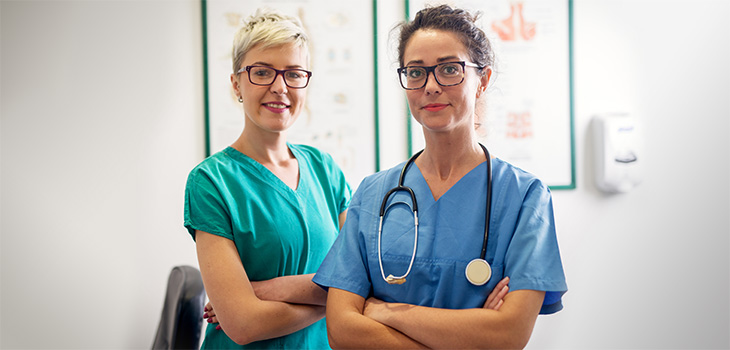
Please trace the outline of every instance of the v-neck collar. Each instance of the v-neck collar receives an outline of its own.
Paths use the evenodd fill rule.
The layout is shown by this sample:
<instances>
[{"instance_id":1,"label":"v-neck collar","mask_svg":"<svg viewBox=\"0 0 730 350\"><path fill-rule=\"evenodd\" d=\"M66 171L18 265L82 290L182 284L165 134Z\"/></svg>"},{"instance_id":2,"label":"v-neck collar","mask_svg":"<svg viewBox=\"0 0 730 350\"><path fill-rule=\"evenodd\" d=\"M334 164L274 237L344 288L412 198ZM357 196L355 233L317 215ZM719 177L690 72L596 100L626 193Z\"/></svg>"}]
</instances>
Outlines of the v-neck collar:
<instances>
[{"instance_id":1,"label":"v-neck collar","mask_svg":"<svg viewBox=\"0 0 730 350\"><path fill-rule=\"evenodd\" d=\"M421 212L442 200L444 197L448 197L451 193L459 191L457 187L465 186L464 183L468 184L471 183L470 178L475 176L480 177L476 172L482 172L486 183L486 161L484 161L468 172L463 176L436 200L433 195L433 194L420 169L414 162L412 167L415 171L413 176L411 176L411 181L416 181L417 188L421 189L428 194L427 197L426 205L420 204L422 199L419 199L419 207L422 207ZM420 190L415 192L421 192Z\"/></svg>"},{"instance_id":2,"label":"v-neck collar","mask_svg":"<svg viewBox=\"0 0 730 350\"><path fill-rule=\"evenodd\" d=\"M230 146L224 149L224 153L234 160L242 164L252 167L257 172L253 175L259 175L264 181L266 183L280 191L288 193L298 194L302 186L304 173L302 171L301 157L297 149L293 148L287 141L287 147L293 154L297 161L298 180L296 190L290 187L270 170L257 161L245 154Z\"/></svg>"}]
</instances>

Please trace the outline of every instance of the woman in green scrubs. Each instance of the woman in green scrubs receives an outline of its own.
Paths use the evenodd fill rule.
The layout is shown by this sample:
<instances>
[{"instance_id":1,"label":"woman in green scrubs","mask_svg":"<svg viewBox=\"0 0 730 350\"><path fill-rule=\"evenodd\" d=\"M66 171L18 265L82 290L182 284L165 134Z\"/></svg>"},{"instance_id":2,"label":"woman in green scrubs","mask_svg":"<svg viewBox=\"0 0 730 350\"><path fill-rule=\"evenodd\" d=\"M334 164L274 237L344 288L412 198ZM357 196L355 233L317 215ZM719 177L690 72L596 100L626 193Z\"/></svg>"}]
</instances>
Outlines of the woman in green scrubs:
<instances>
[{"instance_id":1,"label":"woman in green scrubs","mask_svg":"<svg viewBox=\"0 0 730 350\"><path fill-rule=\"evenodd\" d=\"M244 128L239 138L228 147L204 160L190 172L186 186L184 224L195 241L201 274L219 327L213 322L208 324L202 349L275 348L320 349L329 347L323 318L326 292L310 281L327 253L343 222L351 191L342 172L329 155L309 146L287 143L287 130L297 119L303 108L310 77L308 39L299 19L260 9L237 33L234 40L232 85L245 115Z\"/></svg>"}]
</instances>

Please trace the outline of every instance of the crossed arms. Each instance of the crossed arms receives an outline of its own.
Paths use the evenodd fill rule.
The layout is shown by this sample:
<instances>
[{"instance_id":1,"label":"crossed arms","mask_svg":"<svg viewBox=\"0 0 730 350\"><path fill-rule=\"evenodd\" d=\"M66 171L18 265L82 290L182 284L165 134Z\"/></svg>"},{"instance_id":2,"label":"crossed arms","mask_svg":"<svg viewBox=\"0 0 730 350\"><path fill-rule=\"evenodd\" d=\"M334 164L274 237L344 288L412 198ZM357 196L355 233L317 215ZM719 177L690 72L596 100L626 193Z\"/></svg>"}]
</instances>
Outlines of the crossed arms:
<instances>
[{"instance_id":1,"label":"crossed arms","mask_svg":"<svg viewBox=\"0 0 730 350\"><path fill-rule=\"evenodd\" d=\"M334 348L523 348L529 339L544 297L544 292L529 290L508 291L508 278L501 281L490 295L483 308L454 310L424 307L398 303L386 303L374 298L365 299L356 294L331 287L327 293L311 281L312 274L280 277L261 282L251 282L240 260L235 244L230 240L197 230L196 238L199 263L206 290L215 312L209 306L210 322L219 322L222 329L235 343L244 344L290 334L308 326L325 316L325 304L330 345Z\"/></svg>"},{"instance_id":2,"label":"crossed arms","mask_svg":"<svg viewBox=\"0 0 730 350\"><path fill-rule=\"evenodd\" d=\"M330 345L334 348L498 348L523 348L528 342L543 300L544 292L529 290L520 290L507 293L507 279L500 282L489 297L483 308L454 310L425 307L398 303L386 303L374 298L365 299L359 295L335 288L330 288L327 303L327 326Z\"/></svg>"},{"instance_id":3,"label":"crossed arms","mask_svg":"<svg viewBox=\"0 0 730 350\"><path fill-rule=\"evenodd\" d=\"M210 301L206 308L206 317L210 313L209 322L217 323L231 340L242 345L256 341L274 338L293 333L310 325L324 317L327 293L311 281L314 274L285 276L261 282L250 281L241 260L234 242L228 239L198 230L196 234L196 249L203 282ZM339 229L345 221L346 210L338 215Z\"/></svg>"},{"instance_id":4,"label":"crossed arms","mask_svg":"<svg viewBox=\"0 0 730 350\"><path fill-rule=\"evenodd\" d=\"M246 344L256 341L278 337L292 333L310 325L323 317L326 293L310 281L313 275L287 276L270 280L266 283L250 282L233 241L198 230L196 236L198 259L204 284L211 304L215 306L215 316L228 337L238 344Z\"/></svg>"}]
</instances>

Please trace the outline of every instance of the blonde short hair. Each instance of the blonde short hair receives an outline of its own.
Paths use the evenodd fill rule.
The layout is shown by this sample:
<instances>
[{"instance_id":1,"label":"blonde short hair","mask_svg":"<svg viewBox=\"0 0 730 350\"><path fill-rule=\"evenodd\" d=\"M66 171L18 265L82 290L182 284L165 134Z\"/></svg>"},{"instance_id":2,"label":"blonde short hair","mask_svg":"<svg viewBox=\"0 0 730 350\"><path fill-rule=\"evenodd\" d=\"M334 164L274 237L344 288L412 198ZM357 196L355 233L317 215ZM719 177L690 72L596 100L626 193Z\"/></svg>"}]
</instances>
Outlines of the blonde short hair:
<instances>
[{"instance_id":1,"label":"blonde short hair","mask_svg":"<svg viewBox=\"0 0 730 350\"><path fill-rule=\"evenodd\" d=\"M233 71L234 73L239 70L242 63L247 52L251 50L254 46L261 45L262 48L277 46L285 44L294 43L307 50L307 56L309 59L309 39L305 32L301 21L295 17L282 14L274 10L263 8L259 8L256 13L245 21L234 37L232 55Z\"/></svg>"}]
</instances>

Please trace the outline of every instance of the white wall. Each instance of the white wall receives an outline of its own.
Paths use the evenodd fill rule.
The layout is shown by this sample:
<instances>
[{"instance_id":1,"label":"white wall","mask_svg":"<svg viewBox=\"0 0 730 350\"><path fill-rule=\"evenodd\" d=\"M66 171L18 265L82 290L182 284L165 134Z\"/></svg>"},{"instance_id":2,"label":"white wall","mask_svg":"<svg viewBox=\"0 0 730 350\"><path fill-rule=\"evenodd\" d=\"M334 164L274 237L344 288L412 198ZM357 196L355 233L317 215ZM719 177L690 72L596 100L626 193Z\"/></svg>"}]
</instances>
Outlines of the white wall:
<instances>
[{"instance_id":1,"label":"white wall","mask_svg":"<svg viewBox=\"0 0 730 350\"><path fill-rule=\"evenodd\" d=\"M730 218L730 68L730 3L726 1L635 1L575 0L575 117L578 187L576 191L555 191L554 197L560 243L570 290L565 297L565 312L539 319L532 343L537 348L682 348L686 349L729 348ZM591 116L610 111L628 112L644 122L646 172L643 184L631 193L612 196L601 195L593 184L590 153L592 149L588 128Z\"/></svg>"},{"instance_id":2,"label":"white wall","mask_svg":"<svg viewBox=\"0 0 730 350\"><path fill-rule=\"evenodd\" d=\"M150 348L157 327L169 271L176 264L197 264L193 242L182 227L183 195L187 172L204 157L201 27L199 3L192 1L0 1L2 42L1 73L2 122L1 225L1 348Z\"/></svg>"},{"instance_id":3,"label":"white wall","mask_svg":"<svg viewBox=\"0 0 730 350\"><path fill-rule=\"evenodd\" d=\"M203 158L203 94L200 7L196 0L154 1L0 1L0 318L0 348L148 348L153 340L170 267L181 264L197 265L192 241L182 227L183 191L187 172ZM730 310L730 142L730 26L730 3L723 0L682 1L575 0L575 111L577 190L553 192L560 243L570 290L564 299L565 310L555 315L540 317L529 347L565 349L644 348L729 348ZM629 194L609 196L599 193L593 185L588 128L591 115L612 111L628 112L645 122L645 183ZM401 123L402 99L381 99L381 123ZM406 154L402 126L396 134L381 135L382 147ZM398 20L403 6L395 1L381 1L381 11ZM382 91L390 96L398 91L381 82ZM399 161L395 156L384 157L384 167ZM381 73L392 69L389 61L381 64Z\"/></svg>"}]
</instances>

